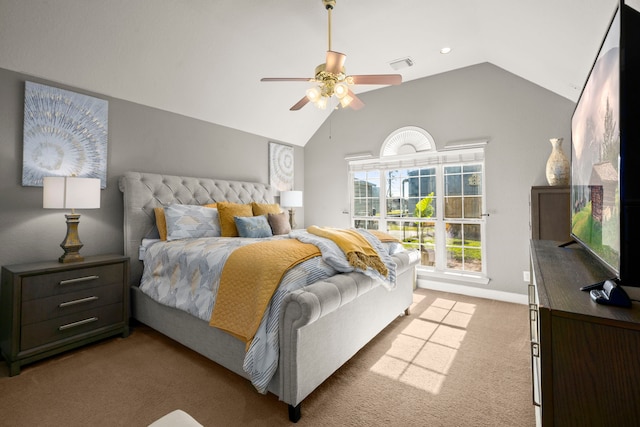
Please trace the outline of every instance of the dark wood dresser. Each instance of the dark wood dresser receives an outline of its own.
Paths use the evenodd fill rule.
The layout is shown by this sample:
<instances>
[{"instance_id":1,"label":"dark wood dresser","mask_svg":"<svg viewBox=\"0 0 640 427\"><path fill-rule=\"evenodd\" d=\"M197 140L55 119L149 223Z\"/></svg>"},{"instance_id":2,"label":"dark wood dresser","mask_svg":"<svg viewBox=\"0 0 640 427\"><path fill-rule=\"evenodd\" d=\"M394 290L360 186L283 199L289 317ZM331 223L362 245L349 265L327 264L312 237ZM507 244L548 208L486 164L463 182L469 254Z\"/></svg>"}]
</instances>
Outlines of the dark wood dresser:
<instances>
[{"instance_id":1,"label":"dark wood dresser","mask_svg":"<svg viewBox=\"0 0 640 427\"><path fill-rule=\"evenodd\" d=\"M640 303L634 301L631 309L601 305L592 301L588 292L578 290L582 286L610 278L610 273L586 251L576 244L561 249L556 241L531 241L532 282L529 289L533 386L533 397L542 426L640 426ZM626 288L631 298L640 299L640 288Z\"/></svg>"},{"instance_id":2,"label":"dark wood dresser","mask_svg":"<svg viewBox=\"0 0 640 427\"><path fill-rule=\"evenodd\" d=\"M105 255L85 258L82 262L63 264L55 261L3 266L0 297L0 347L3 356L8 363L10 376L19 374L22 365L101 339L118 334L128 337L129 301L129 258L118 255Z\"/></svg>"},{"instance_id":3,"label":"dark wood dresser","mask_svg":"<svg viewBox=\"0 0 640 427\"><path fill-rule=\"evenodd\" d=\"M570 241L570 186L533 186L531 189L530 201L531 213L531 231L532 239L541 240L547 240Z\"/></svg>"}]
</instances>

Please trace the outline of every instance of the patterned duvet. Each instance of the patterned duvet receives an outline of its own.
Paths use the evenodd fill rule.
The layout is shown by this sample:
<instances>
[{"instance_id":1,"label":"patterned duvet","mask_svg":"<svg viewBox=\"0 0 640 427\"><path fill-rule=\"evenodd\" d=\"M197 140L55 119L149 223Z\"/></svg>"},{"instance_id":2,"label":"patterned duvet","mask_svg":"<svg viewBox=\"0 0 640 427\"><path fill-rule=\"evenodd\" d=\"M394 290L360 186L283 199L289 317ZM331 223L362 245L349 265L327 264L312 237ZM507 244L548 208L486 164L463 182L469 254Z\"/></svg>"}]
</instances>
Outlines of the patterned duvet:
<instances>
[{"instance_id":1,"label":"patterned duvet","mask_svg":"<svg viewBox=\"0 0 640 427\"><path fill-rule=\"evenodd\" d=\"M266 239L215 237L154 242L147 247L143 257L144 269L139 290L160 303L185 311L209 323L215 302L221 274L225 262L234 249ZM265 311L263 319L245 356L243 367L255 388L262 393L266 393L267 387L277 368L279 355L278 324L281 303L287 293L342 272L354 271L338 247L332 241L301 231L294 231L288 236L275 236L267 239L297 238L306 243L313 243L321 250L322 256L307 260L289 270L284 276L269 305ZM375 247L390 273L388 278L382 278L373 271L360 271L377 279L386 287L393 287L395 283L395 266L389 254L388 246L383 244L374 236L363 230L359 230Z\"/></svg>"}]
</instances>

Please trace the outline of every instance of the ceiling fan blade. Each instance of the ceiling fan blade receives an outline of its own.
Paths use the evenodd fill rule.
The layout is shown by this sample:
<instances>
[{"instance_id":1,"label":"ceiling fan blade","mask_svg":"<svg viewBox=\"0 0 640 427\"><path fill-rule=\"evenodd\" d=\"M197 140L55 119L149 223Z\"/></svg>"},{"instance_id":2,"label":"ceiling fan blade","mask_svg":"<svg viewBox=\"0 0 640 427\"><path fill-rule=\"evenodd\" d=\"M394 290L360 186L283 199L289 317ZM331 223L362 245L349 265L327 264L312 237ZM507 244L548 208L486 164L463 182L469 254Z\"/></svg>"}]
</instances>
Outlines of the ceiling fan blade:
<instances>
[{"instance_id":1,"label":"ceiling fan blade","mask_svg":"<svg viewBox=\"0 0 640 427\"><path fill-rule=\"evenodd\" d=\"M306 105L309 101L309 100L306 95L294 105L290 108L290 111L295 111L299 110Z\"/></svg>"},{"instance_id":2,"label":"ceiling fan blade","mask_svg":"<svg viewBox=\"0 0 640 427\"><path fill-rule=\"evenodd\" d=\"M353 80L353 84L361 84L384 85L398 85L402 83L402 76L399 74L385 74L383 75L354 75L350 76Z\"/></svg>"},{"instance_id":3,"label":"ceiling fan blade","mask_svg":"<svg viewBox=\"0 0 640 427\"><path fill-rule=\"evenodd\" d=\"M329 50L327 51L326 60L325 70L330 73L335 74L340 74L343 68L346 59L346 55L342 53Z\"/></svg>"},{"instance_id":4,"label":"ceiling fan blade","mask_svg":"<svg viewBox=\"0 0 640 427\"><path fill-rule=\"evenodd\" d=\"M353 99L349 104L348 106L354 110L358 110L364 107L364 104L350 89L347 94L353 98Z\"/></svg>"},{"instance_id":5,"label":"ceiling fan blade","mask_svg":"<svg viewBox=\"0 0 640 427\"><path fill-rule=\"evenodd\" d=\"M270 82L289 81L302 81L309 82L313 80L312 78L263 78L259 81L266 82Z\"/></svg>"}]
</instances>

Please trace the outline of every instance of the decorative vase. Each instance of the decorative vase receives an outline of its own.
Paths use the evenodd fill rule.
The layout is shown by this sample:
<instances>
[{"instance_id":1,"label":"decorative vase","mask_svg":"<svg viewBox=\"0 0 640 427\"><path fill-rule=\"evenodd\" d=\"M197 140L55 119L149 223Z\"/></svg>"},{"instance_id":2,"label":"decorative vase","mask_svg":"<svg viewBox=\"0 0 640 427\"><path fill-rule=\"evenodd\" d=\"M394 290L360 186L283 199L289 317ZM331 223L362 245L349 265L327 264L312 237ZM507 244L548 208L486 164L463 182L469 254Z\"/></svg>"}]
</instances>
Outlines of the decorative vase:
<instances>
[{"instance_id":1,"label":"decorative vase","mask_svg":"<svg viewBox=\"0 0 640 427\"><path fill-rule=\"evenodd\" d=\"M550 141L552 145L552 151L546 163L546 177L550 186L568 185L569 183L570 164L562 149L563 138L552 138Z\"/></svg>"}]
</instances>

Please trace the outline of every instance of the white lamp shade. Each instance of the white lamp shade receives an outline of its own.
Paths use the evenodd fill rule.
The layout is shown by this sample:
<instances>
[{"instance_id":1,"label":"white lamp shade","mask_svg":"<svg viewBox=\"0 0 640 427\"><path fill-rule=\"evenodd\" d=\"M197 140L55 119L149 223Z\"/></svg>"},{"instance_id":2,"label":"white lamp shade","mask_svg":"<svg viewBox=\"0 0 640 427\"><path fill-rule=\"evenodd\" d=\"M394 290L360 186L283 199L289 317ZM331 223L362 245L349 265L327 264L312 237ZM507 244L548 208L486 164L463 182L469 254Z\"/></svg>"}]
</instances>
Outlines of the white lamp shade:
<instances>
[{"instance_id":1,"label":"white lamp shade","mask_svg":"<svg viewBox=\"0 0 640 427\"><path fill-rule=\"evenodd\" d=\"M43 208L64 209L95 209L100 207L100 179L94 178L66 177L44 177L43 182Z\"/></svg>"},{"instance_id":2,"label":"white lamp shade","mask_svg":"<svg viewBox=\"0 0 640 427\"><path fill-rule=\"evenodd\" d=\"M280 205L285 208L303 207L303 191L282 191L280 194Z\"/></svg>"}]
</instances>

